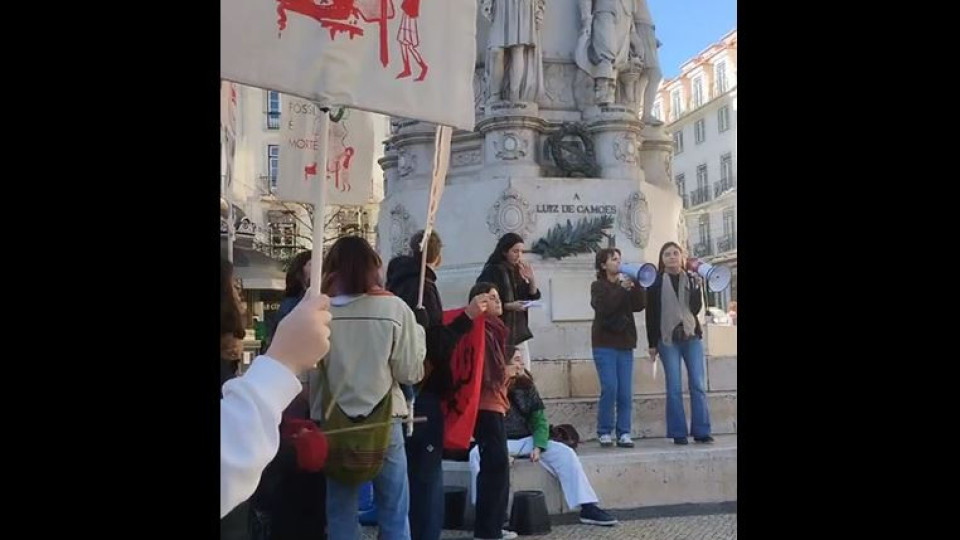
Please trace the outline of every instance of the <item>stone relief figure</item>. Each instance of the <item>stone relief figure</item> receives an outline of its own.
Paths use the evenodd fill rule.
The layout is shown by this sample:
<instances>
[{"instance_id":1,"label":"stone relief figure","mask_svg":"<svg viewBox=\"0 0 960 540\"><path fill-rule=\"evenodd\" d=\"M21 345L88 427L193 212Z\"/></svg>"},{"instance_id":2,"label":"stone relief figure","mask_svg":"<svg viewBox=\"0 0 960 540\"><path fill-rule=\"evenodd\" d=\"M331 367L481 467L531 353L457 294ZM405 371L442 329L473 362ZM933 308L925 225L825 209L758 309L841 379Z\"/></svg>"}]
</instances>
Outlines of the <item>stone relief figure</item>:
<instances>
[{"instance_id":1,"label":"stone relief figure","mask_svg":"<svg viewBox=\"0 0 960 540\"><path fill-rule=\"evenodd\" d=\"M491 23L486 60L489 101L536 102L540 96L543 86L543 68L541 54L540 34L545 6L545 0L481 0L481 12Z\"/></svg>"},{"instance_id":2,"label":"stone relief figure","mask_svg":"<svg viewBox=\"0 0 960 540\"><path fill-rule=\"evenodd\" d=\"M630 104L642 102L636 92L643 90L644 121L651 124L660 123L652 115L652 105L656 95L656 89L662 77L659 67L657 51L659 43L654 34L654 26L645 0L578 0L581 18L581 33L575 54L577 65L594 79L595 99L598 104L603 105L616 102ZM639 69L642 73L638 85L633 79L620 81L623 72L635 74ZM616 95L618 81L622 82L629 95Z\"/></svg>"}]
</instances>

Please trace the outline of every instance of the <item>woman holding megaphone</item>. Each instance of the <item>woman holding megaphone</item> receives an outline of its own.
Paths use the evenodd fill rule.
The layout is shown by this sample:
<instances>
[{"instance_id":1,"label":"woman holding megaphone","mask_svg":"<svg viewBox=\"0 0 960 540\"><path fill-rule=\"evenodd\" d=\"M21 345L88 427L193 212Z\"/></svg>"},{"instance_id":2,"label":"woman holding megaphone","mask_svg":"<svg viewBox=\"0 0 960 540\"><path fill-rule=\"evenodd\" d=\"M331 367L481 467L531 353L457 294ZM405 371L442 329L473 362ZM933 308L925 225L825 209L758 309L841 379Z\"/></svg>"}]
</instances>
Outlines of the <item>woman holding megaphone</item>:
<instances>
[{"instance_id":1,"label":"woman holding megaphone","mask_svg":"<svg viewBox=\"0 0 960 540\"><path fill-rule=\"evenodd\" d=\"M646 321L650 359L655 362L659 353L664 368L667 396L666 412L667 422L667 437L673 438L675 444L688 445L688 432L683 404L681 377L681 358L686 365L691 403L692 421L690 431L697 443L712 443L711 430L705 380L705 362L701 328L697 315L703 307L702 291L703 279L699 274L684 271L685 259L681 246L674 242L667 242L660 250L657 280L647 289Z\"/></svg>"},{"instance_id":2,"label":"woman holding megaphone","mask_svg":"<svg viewBox=\"0 0 960 540\"><path fill-rule=\"evenodd\" d=\"M616 427L616 443L618 447L632 448L634 444L631 437L633 362L633 352L637 345L638 337L633 313L643 310L645 306L645 296L643 288L630 277L621 273L621 254L617 248L604 248L597 252L595 266L597 279L591 285L591 305L596 313L591 330L591 345L601 387L601 392L598 409L597 433L601 447L611 447L614 443L612 433ZM614 405L616 405L616 424L614 424Z\"/></svg>"}]
</instances>

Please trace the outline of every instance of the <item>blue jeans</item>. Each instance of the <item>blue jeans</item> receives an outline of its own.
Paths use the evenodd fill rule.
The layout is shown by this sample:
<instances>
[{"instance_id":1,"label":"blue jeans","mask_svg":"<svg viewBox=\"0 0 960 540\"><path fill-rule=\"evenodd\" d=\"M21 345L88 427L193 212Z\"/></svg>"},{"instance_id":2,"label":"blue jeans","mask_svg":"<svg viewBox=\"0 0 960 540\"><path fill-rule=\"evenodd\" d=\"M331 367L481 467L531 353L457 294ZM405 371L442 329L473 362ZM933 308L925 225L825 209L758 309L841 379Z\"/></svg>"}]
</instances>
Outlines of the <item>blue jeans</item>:
<instances>
[{"instance_id":1,"label":"blue jeans","mask_svg":"<svg viewBox=\"0 0 960 540\"><path fill-rule=\"evenodd\" d=\"M711 431L705 379L705 361L702 340L696 337L682 342L676 342L668 346L662 340L657 348L663 365L667 394L666 414L667 420L667 438L684 438L688 436L686 420L683 404L681 369L681 357L686 365L691 403L692 423L690 431L695 438L710 437Z\"/></svg>"},{"instance_id":2,"label":"blue jeans","mask_svg":"<svg viewBox=\"0 0 960 540\"><path fill-rule=\"evenodd\" d=\"M410 507L409 516L412 540L439 540L443 529L445 500L442 465L444 422L440 399L434 394L428 391L422 391L416 398L414 406L414 416L428 418L426 423L416 424L412 436L406 440L406 451L410 492Z\"/></svg>"},{"instance_id":3,"label":"blue jeans","mask_svg":"<svg viewBox=\"0 0 960 540\"><path fill-rule=\"evenodd\" d=\"M395 424L391 429L391 438L380 474L373 480L375 503L377 508L380 538L384 540L410 540L410 531L408 519L409 503L409 494L407 476L406 455L404 449L403 432L400 424ZM329 540L358 540L362 537L358 519L358 500L360 485L353 486L342 484L327 477L327 523Z\"/></svg>"},{"instance_id":4,"label":"blue jeans","mask_svg":"<svg viewBox=\"0 0 960 540\"><path fill-rule=\"evenodd\" d=\"M633 364L633 349L593 348L593 354L600 382L601 392L598 408L597 436L611 434L614 427L614 402L616 402L616 436L631 433Z\"/></svg>"}]
</instances>

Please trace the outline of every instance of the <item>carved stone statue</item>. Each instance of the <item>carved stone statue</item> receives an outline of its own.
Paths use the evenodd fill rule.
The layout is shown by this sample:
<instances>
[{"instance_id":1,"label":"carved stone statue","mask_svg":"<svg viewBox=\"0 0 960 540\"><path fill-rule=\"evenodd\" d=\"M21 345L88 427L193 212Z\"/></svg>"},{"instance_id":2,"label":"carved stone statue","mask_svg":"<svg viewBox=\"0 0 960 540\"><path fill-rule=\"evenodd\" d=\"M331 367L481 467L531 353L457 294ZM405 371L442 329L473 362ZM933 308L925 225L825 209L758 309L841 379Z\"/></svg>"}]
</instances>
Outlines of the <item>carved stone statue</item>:
<instances>
[{"instance_id":1,"label":"carved stone statue","mask_svg":"<svg viewBox=\"0 0 960 540\"><path fill-rule=\"evenodd\" d=\"M642 65L643 70L640 83L642 95L642 121L648 125L660 125L664 124L653 115L653 106L662 77L657 50L661 44L655 35L655 27L646 0L635 0L634 25L634 32L631 39L631 46L634 53Z\"/></svg>"},{"instance_id":2,"label":"carved stone statue","mask_svg":"<svg viewBox=\"0 0 960 540\"><path fill-rule=\"evenodd\" d=\"M536 102L543 89L543 68L540 47L540 30L543 20L545 0L481 0L481 10L485 17L492 22L488 41L486 62L489 97L489 101Z\"/></svg>"},{"instance_id":3,"label":"carved stone statue","mask_svg":"<svg viewBox=\"0 0 960 540\"><path fill-rule=\"evenodd\" d=\"M654 34L654 26L645 0L579 0L581 19L581 33L575 55L577 65L594 78L596 103L603 105L616 102L632 104L641 102L639 91L643 92L642 102L645 123L657 125L661 123L652 116L652 106L661 77L657 52L659 44ZM619 81L625 90L618 97L616 90ZM637 82L636 74L639 70L642 74Z\"/></svg>"}]
</instances>

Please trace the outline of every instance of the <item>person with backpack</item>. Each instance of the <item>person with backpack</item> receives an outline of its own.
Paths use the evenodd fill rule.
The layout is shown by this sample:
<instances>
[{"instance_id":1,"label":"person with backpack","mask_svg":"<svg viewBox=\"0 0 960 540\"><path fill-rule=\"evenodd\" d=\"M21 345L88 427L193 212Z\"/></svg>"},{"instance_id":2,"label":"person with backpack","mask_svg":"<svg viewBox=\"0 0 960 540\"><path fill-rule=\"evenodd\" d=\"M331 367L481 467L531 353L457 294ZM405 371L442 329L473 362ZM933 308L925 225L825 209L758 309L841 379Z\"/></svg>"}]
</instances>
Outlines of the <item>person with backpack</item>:
<instances>
[{"instance_id":1,"label":"person with backpack","mask_svg":"<svg viewBox=\"0 0 960 540\"><path fill-rule=\"evenodd\" d=\"M329 452L324 470L327 480L327 526L329 540L359 540L361 533L358 517L358 500L360 485L373 480L381 540L410 540L409 493L406 457L401 419L410 413L399 385L418 383L424 375L425 335L407 304L381 287L381 259L367 241L361 237L347 236L336 241L323 261L321 291L331 297L331 331L330 352L310 380L311 418L321 423L329 444Z\"/></svg>"}]
</instances>

